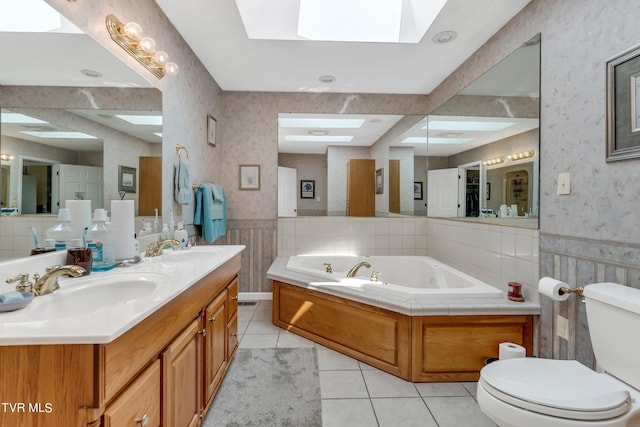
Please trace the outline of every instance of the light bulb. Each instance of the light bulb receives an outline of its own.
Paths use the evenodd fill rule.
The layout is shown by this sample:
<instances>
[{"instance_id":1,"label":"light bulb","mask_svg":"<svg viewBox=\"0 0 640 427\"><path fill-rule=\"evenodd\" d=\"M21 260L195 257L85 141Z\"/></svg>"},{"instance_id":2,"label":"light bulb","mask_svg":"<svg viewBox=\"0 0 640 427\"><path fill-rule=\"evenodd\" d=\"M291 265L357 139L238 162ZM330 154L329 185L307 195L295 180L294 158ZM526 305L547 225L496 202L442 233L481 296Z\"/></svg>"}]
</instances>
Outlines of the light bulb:
<instances>
[{"instance_id":1,"label":"light bulb","mask_svg":"<svg viewBox=\"0 0 640 427\"><path fill-rule=\"evenodd\" d=\"M134 22L130 22L124 25L124 33L129 37L135 40L140 40L142 37L143 32L141 27L138 23Z\"/></svg>"},{"instance_id":2,"label":"light bulb","mask_svg":"<svg viewBox=\"0 0 640 427\"><path fill-rule=\"evenodd\" d=\"M139 43L139 48L146 52L150 54L153 54L156 50L156 43L154 39L150 37L146 36L141 39Z\"/></svg>"},{"instance_id":3,"label":"light bulb","mask_svg":"<svg viewBox=\"0 0 640 427\"><path fill-rule=\"evenodd\" d=\"M161 65L165 65L168 61L169 60L169 56L165 51L159 50L158 49L153 56L153 60L157 63Z\"/></svg>"},{"instance_id":4,"label":"light bulb","mask_svg":"<svg viewBox=\"0 0 640 427\"><path fill-rule=\"evenodd\" d=\"M173 62L167 62L164 66L164 71L168 74L173 75L177 74L177 73L179 69L178 65Z\"/></svg>"}]
</instances>

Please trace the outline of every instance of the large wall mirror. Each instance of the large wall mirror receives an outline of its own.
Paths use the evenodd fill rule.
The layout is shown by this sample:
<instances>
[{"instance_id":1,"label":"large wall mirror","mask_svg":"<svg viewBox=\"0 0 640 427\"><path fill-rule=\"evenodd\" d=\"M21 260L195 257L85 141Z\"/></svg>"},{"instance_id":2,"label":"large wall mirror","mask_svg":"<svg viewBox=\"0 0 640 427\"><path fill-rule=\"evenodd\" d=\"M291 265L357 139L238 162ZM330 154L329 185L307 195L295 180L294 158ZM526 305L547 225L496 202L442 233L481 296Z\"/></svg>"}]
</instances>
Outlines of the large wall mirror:
<instances>
[{"instance_id":1,"label":"large wall mirror","mask_svg":"<svg viewBox=\"0 0 640 427\"><path fill-rule=\"evenodd\" d=\"M24 12L0 9L4 16L15 16L13 28L0 28L0 49L3 53L3 70L0 76L0 145L2 173L0 180L1 221L10 221L9 216L55 215L68 199L92 199L92 208L109 208L111 200L123 197L134 200L138 208L141 192L118 194L118 166L140 169L140 158L149 158L161 165L162 143L162 93L95 41L57 13L44 2L28 2L33 17L34 8L43 8L38 12L50 13L43 28L34 27L36 19L27 19L31 28L20 28L19 19ZM3 237L3 250L12 244L12 240ZM156 182L162 182L159 174Z\"/></svg>"},{"instance_id":2,"label":"large wall mirror","mask_svg":"<svg viewBox=\"0 0 640 427\"><path fill-rule=\"evenodd\" d=\"M279 216L347 215L350 199L360 203L370 203L352 197L360 197L364 187L353 178L352 170L362 167L375 177L375 188L369 191L375 207L373 216L413 215L454 218L538 228L538 199L540 36L535 36L428 116L364 114L321 114L283 113L279 115ZM302 183L313 186L313 193L303 191Z\"/></svg>"}]
</instances>

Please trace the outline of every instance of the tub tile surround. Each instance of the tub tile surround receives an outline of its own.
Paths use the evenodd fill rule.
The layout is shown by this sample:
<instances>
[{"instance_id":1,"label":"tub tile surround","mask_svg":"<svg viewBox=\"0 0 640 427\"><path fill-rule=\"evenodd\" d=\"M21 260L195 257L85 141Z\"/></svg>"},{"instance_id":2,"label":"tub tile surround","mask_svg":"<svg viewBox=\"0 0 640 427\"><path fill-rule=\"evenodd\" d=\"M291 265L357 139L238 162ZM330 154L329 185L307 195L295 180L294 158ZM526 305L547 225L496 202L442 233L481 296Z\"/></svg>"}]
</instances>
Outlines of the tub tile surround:
<instances>
[{"instance_id":1,"label":"tub tile surround","mask_svg":"<svg viewBox=\"0 0 640 427\"><path fill-rule=\"evenodd\" d=\"M510 281L516 281L524 284L523 291L527 301L535 303L539 302L537 290L539 257L538 252L538 230L497 225L419 217L384 218L314 217L278 218L277 253L279 257L308 254L407 255L430 256L459 270L488 283L506 292Z\"/></svg>"}]
</instances>

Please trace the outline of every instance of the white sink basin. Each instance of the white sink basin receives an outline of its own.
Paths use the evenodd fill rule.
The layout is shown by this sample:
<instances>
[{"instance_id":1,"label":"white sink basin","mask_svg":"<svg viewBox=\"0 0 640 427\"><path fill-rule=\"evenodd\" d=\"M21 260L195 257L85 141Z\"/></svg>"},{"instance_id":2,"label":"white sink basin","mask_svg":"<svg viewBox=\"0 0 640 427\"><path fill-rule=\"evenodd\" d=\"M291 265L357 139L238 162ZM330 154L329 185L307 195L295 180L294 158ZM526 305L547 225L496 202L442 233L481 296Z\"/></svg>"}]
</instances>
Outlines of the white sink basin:
<instances>
[{"instance_id":1,"label":"white sink basin","mask_svg":"<svg viewBox=\"0 0 640 427\"><path fill-rule=\"evenodd\" d=\"M152 300L159 289L171 283L169 277L161 274L152 273L130 274L114 273L101 276L101 272L82 278L69 278L63 277L59 279L60 289L52 293L36 297L30 305L23 309L8 313L0 314L0 322L9 323L22 321L32 322L73 317L90 313L99 314L100 311L117 307L124 308L129 305L133 311Z\"/></svg>"}]
</instances>

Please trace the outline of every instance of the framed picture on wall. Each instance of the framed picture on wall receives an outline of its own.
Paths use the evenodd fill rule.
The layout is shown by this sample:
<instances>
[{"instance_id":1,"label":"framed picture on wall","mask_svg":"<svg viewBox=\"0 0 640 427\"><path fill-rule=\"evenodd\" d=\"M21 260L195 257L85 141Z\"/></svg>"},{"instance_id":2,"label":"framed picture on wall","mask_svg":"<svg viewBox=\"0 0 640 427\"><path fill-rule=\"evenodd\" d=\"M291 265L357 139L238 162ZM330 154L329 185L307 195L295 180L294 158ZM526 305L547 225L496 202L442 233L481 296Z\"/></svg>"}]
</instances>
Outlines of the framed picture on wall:
<instances>
[{"instance_id":1,"label":"framed picture on wall","mask_svg":"<svg viewBox=\"0 0 640 427\"><path fill-rule=\"evenodd\" d=\"M376 194L383 194L384 190L384 170L385 169L381 168L376 170L375 175L375 182Z\"/></svg>"},{"instance_id":2,"label":"framed picture on wall","mask_svg":"<svg viewBox=\"0 0 640 427\"><path fill-rule=\"evenodd\" d=\"M136 189L137 185L136 180L137 169L120 165L118 167L118 190L130 193L136 193Z\"/></svg>"},{"instance_id":3,"label":"framed picture on wall","mask_svg":"<svg viewBox=\"0 0 640 427\"><path fill-rule=\"evenodd\" d=\"M607 85L607 162L640 157L640 46L636 46L607 61L606 71Z\"/></svg>"},{"instance_id":4,"label":"framed picture on wall","mask_svg":"<svg viewBox=\"0 0 640 427\"><path fill-rule=\"evenodd\" d=\"M315 180L301 180L300 183L300 198L305 199L314 199L315 197Z\"/></svg>"},{"instance_id":5,"label":"framed picture on wall","mask_svg":"<svg viewBox=\"0 0 640 427\"><path fill-rule=\"evenodd\" d=\"M260 190L260 165L239 165L239 190Z\"/></svg>"},{"instance_id":6,"label":"framed picture on wall","mask_svg":"<svg viewBox=\"0 0 640 427\"><path fill-rule=\"evenodd\" d=\"M414 181L414 200L422 200L423 198L423 182L420 182Z\"/></svg>"},{"instance_id":7,"label":"framed picture on wall","mask_svg":"<svg viewBox=\"0 0 640 427\"><path fill-rule=\"evenodd\" d=\"M210 145L215 146L216 144L216 134L217 122L216 120L213 116L209 115L207 117L207 143Z\"/></svg>"}]
</instances>

